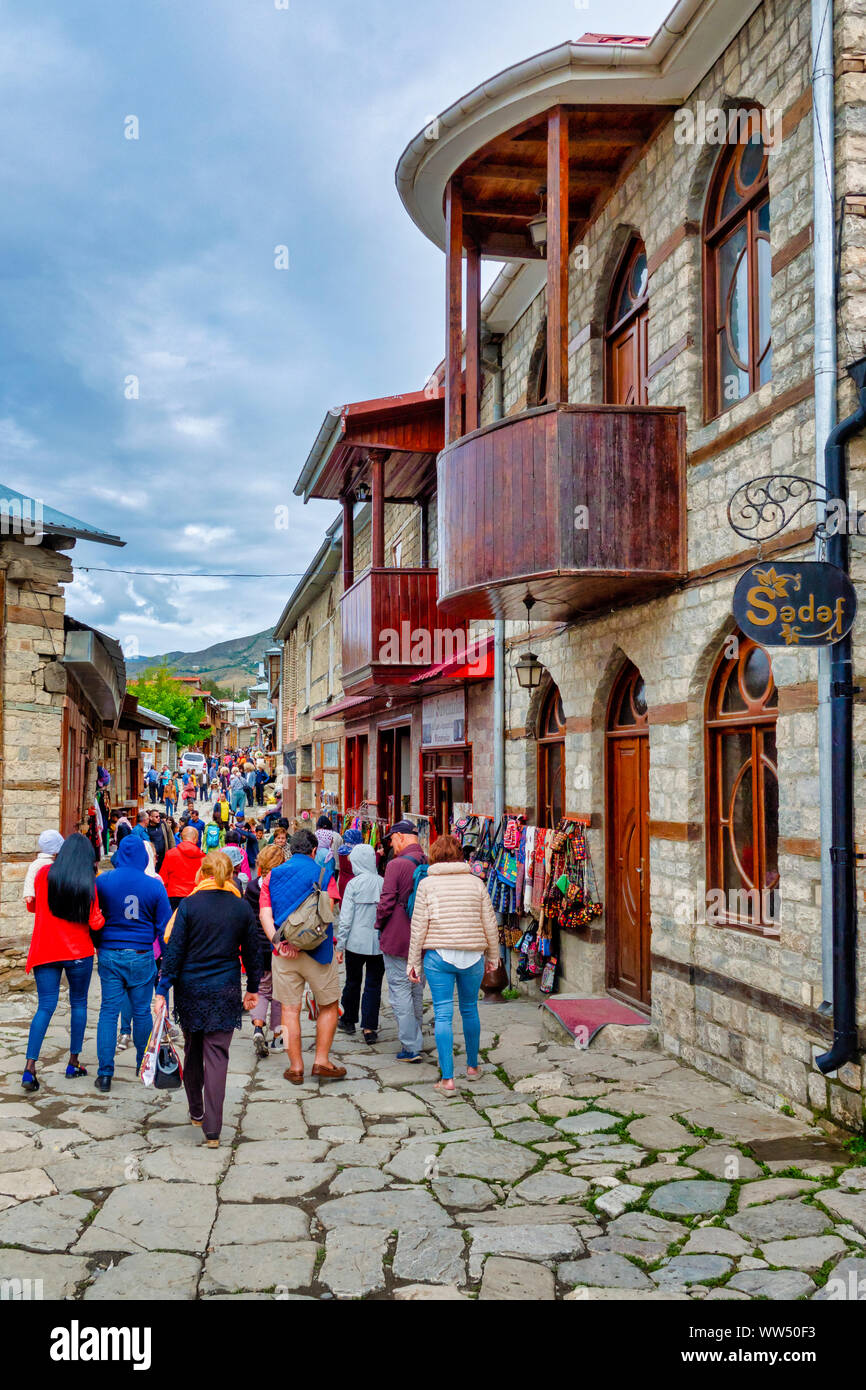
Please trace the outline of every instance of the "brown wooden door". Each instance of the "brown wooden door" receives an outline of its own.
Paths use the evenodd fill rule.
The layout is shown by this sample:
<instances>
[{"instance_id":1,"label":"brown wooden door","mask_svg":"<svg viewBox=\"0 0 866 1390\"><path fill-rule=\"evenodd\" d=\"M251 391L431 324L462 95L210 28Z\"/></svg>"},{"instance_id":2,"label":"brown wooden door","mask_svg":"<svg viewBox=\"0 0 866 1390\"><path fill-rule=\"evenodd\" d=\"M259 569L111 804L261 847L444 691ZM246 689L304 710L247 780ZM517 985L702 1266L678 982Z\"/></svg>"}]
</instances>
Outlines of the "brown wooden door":
<instances>
[{"instance_id":1,"label":"brown wooden door","mask_svg":"<svg viewBox=\"0 0 866 1390\"><path fill-rule=\"evenodd\" d=\"M649 744L646 701L640 672L630 665L617 683L610 707L607 741L607 881L606 900L607 988L647 1008L650 1002L651 963L650 957L649 808Z\"/></svg>"},{"instance_id":2,"label":"brown wooden door","mask_svg":"<svg viewBox=\"0 0 866 1390\"><path fill-rule=\"evenodd\" d=\"M643 243L636 237L627 248L614 279L607 312L606 331L605 399L608 404L639 406L648 404L648 334L647 261Z\"/></svg>"}]
</instances>

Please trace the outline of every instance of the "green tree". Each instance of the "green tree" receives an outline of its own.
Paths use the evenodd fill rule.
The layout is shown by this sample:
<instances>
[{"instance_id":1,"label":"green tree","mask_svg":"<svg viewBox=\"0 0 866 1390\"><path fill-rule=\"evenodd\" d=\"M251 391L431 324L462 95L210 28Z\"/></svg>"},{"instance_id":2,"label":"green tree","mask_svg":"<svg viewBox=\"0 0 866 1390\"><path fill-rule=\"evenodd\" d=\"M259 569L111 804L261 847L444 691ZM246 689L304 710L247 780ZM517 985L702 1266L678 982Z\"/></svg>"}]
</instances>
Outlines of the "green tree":
<instances>
[{"instance_id":1,"label":"green tree","mask_svg":"<svg viewBox=\"0 0 866 1390\"><path fill-rule=\"evenodd\" d=\"M138 699L140 704L168 718L178 728L177 745L181 749L203 742L213 732L209 726L202 727L206 717L205 707L201 700L193 698L183 684L175 679L166 665L149 669L142 673L141 677L127 686L129 693Z\"/></svg>"}]
</instances>

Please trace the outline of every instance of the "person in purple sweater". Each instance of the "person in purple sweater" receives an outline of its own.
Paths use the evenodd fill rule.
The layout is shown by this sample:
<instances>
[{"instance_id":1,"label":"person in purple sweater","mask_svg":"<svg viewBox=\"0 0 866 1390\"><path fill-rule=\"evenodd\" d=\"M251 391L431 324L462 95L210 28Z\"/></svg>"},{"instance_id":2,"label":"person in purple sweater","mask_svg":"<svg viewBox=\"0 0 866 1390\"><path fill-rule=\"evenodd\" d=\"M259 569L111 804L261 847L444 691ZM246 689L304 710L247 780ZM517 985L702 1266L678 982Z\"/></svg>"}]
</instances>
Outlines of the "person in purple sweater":
<instances>
[{"instance_id":1,"label":"person in purple sweater","mask_svg":"<svg viewBox=\"0 0 866 1390\"><path fill-rule=\"evenodd\" d=\"M388 984L389 1001L395 1016L401 1048L396 1059L419 1064L422 1060L422 1006L424 982L423 971L418 981L410 981L407 976L407 967L411 930L407 908L416 868L427 861L419 843L417 829L413 822L405 819L395 823L387 833L391 840L393 855L385 870L382 893L377 908L376 921Z\"/></svg>"}]
</instances>

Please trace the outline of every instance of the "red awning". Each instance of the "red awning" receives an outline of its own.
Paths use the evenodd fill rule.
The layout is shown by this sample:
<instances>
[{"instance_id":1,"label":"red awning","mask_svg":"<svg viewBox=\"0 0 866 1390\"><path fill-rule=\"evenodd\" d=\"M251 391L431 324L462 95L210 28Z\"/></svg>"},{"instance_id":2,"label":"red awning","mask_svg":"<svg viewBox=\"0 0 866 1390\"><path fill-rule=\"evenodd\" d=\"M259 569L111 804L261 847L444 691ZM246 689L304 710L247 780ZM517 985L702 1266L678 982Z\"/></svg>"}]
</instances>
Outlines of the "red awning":
<instances>
[{"instance_id":1,"label":"red awning","mask_svg":"<svg viewBox=\"0 0 866 1390\"><path fill-rule=\"evenodd\" d=\"M329 720L340 715L345 711L370 703L370 696L347 697L312 716L312 722Z\"/></svg>"},{"instance_id":2,"label":"red awning","mask_svg":"<svg viewBox=\"0 0 866 1390\"><path fill-rule=\"evenodd\" d=\"M492 679L494 674L494 638L492 632L466 646L465 652L433 666L412 679L411 684L421 683L435 679L462 680L475 680Z\"/></svg>"}]
</instances>

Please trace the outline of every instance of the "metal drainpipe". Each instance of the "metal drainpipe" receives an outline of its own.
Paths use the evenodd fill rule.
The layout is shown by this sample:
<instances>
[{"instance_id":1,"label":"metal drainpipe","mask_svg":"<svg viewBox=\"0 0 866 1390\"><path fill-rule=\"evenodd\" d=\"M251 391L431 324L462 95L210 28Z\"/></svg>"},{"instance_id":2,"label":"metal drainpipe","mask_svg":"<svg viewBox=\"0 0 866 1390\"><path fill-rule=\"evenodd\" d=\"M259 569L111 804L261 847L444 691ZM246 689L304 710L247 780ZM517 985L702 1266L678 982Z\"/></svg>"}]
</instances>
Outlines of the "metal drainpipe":
<instances>
[{"instance_id":1,"label":"metal drainpipe","mask_svg":"<svg viewBox=\"0 0 866 1390\"><path fill-rule=\"evenodd\" d=\"M832 744L831 781L832 812L831 867L832 872L834 1041L830 1050L816 1058L816 1067L826 1075L857 1055L856 996L856 911L853 790L853 679L852 642L850 634L830 648L830 711ZM847 500L846 444L866 426L866 357L847 368L859 391L859 407L831 431L825 446L826 483L831 498ZM827 542L827 560L847 572L849 553L848 532L841 527Z\"/></svg>"},{"instance_id":2,"label":"metal drainpipe","mask_svg":"<svg viewBox=\"0 0 866 1390\"><path fill-rule=\"evenodd\" d=\"M816 482L826 485L825 444L836 422L836 376L837 368L835 271L834 166L834 60L832 0L811 0L813 89L813 130L812 134L814 249L814 346ZM823 647L818 657L818 722L820 835L822 847L821 867L822 973L824 1002L820 1011L828 1013L832 1010L834 965L833 876L828 848L832 842L833 813L830 769L833 761L830 706L831 650ZM818 520L824 516L823 502L818 504ZM820 559L820 541L816 539L816 555Z\"/></svg>"},{"instance_id":3,"label":"metal drainpipe","mask_svg":"<svg viewBox=\"0 0 866 1390\"><path fill-rule=\"evenodd\" d=\"M505 812L505 621L497 619L494 623L494 817L498 826ZM493 413L495 421L503 417L503 373L500 359L500 365L496 375Z\"/></svg>"}]
</instances>

